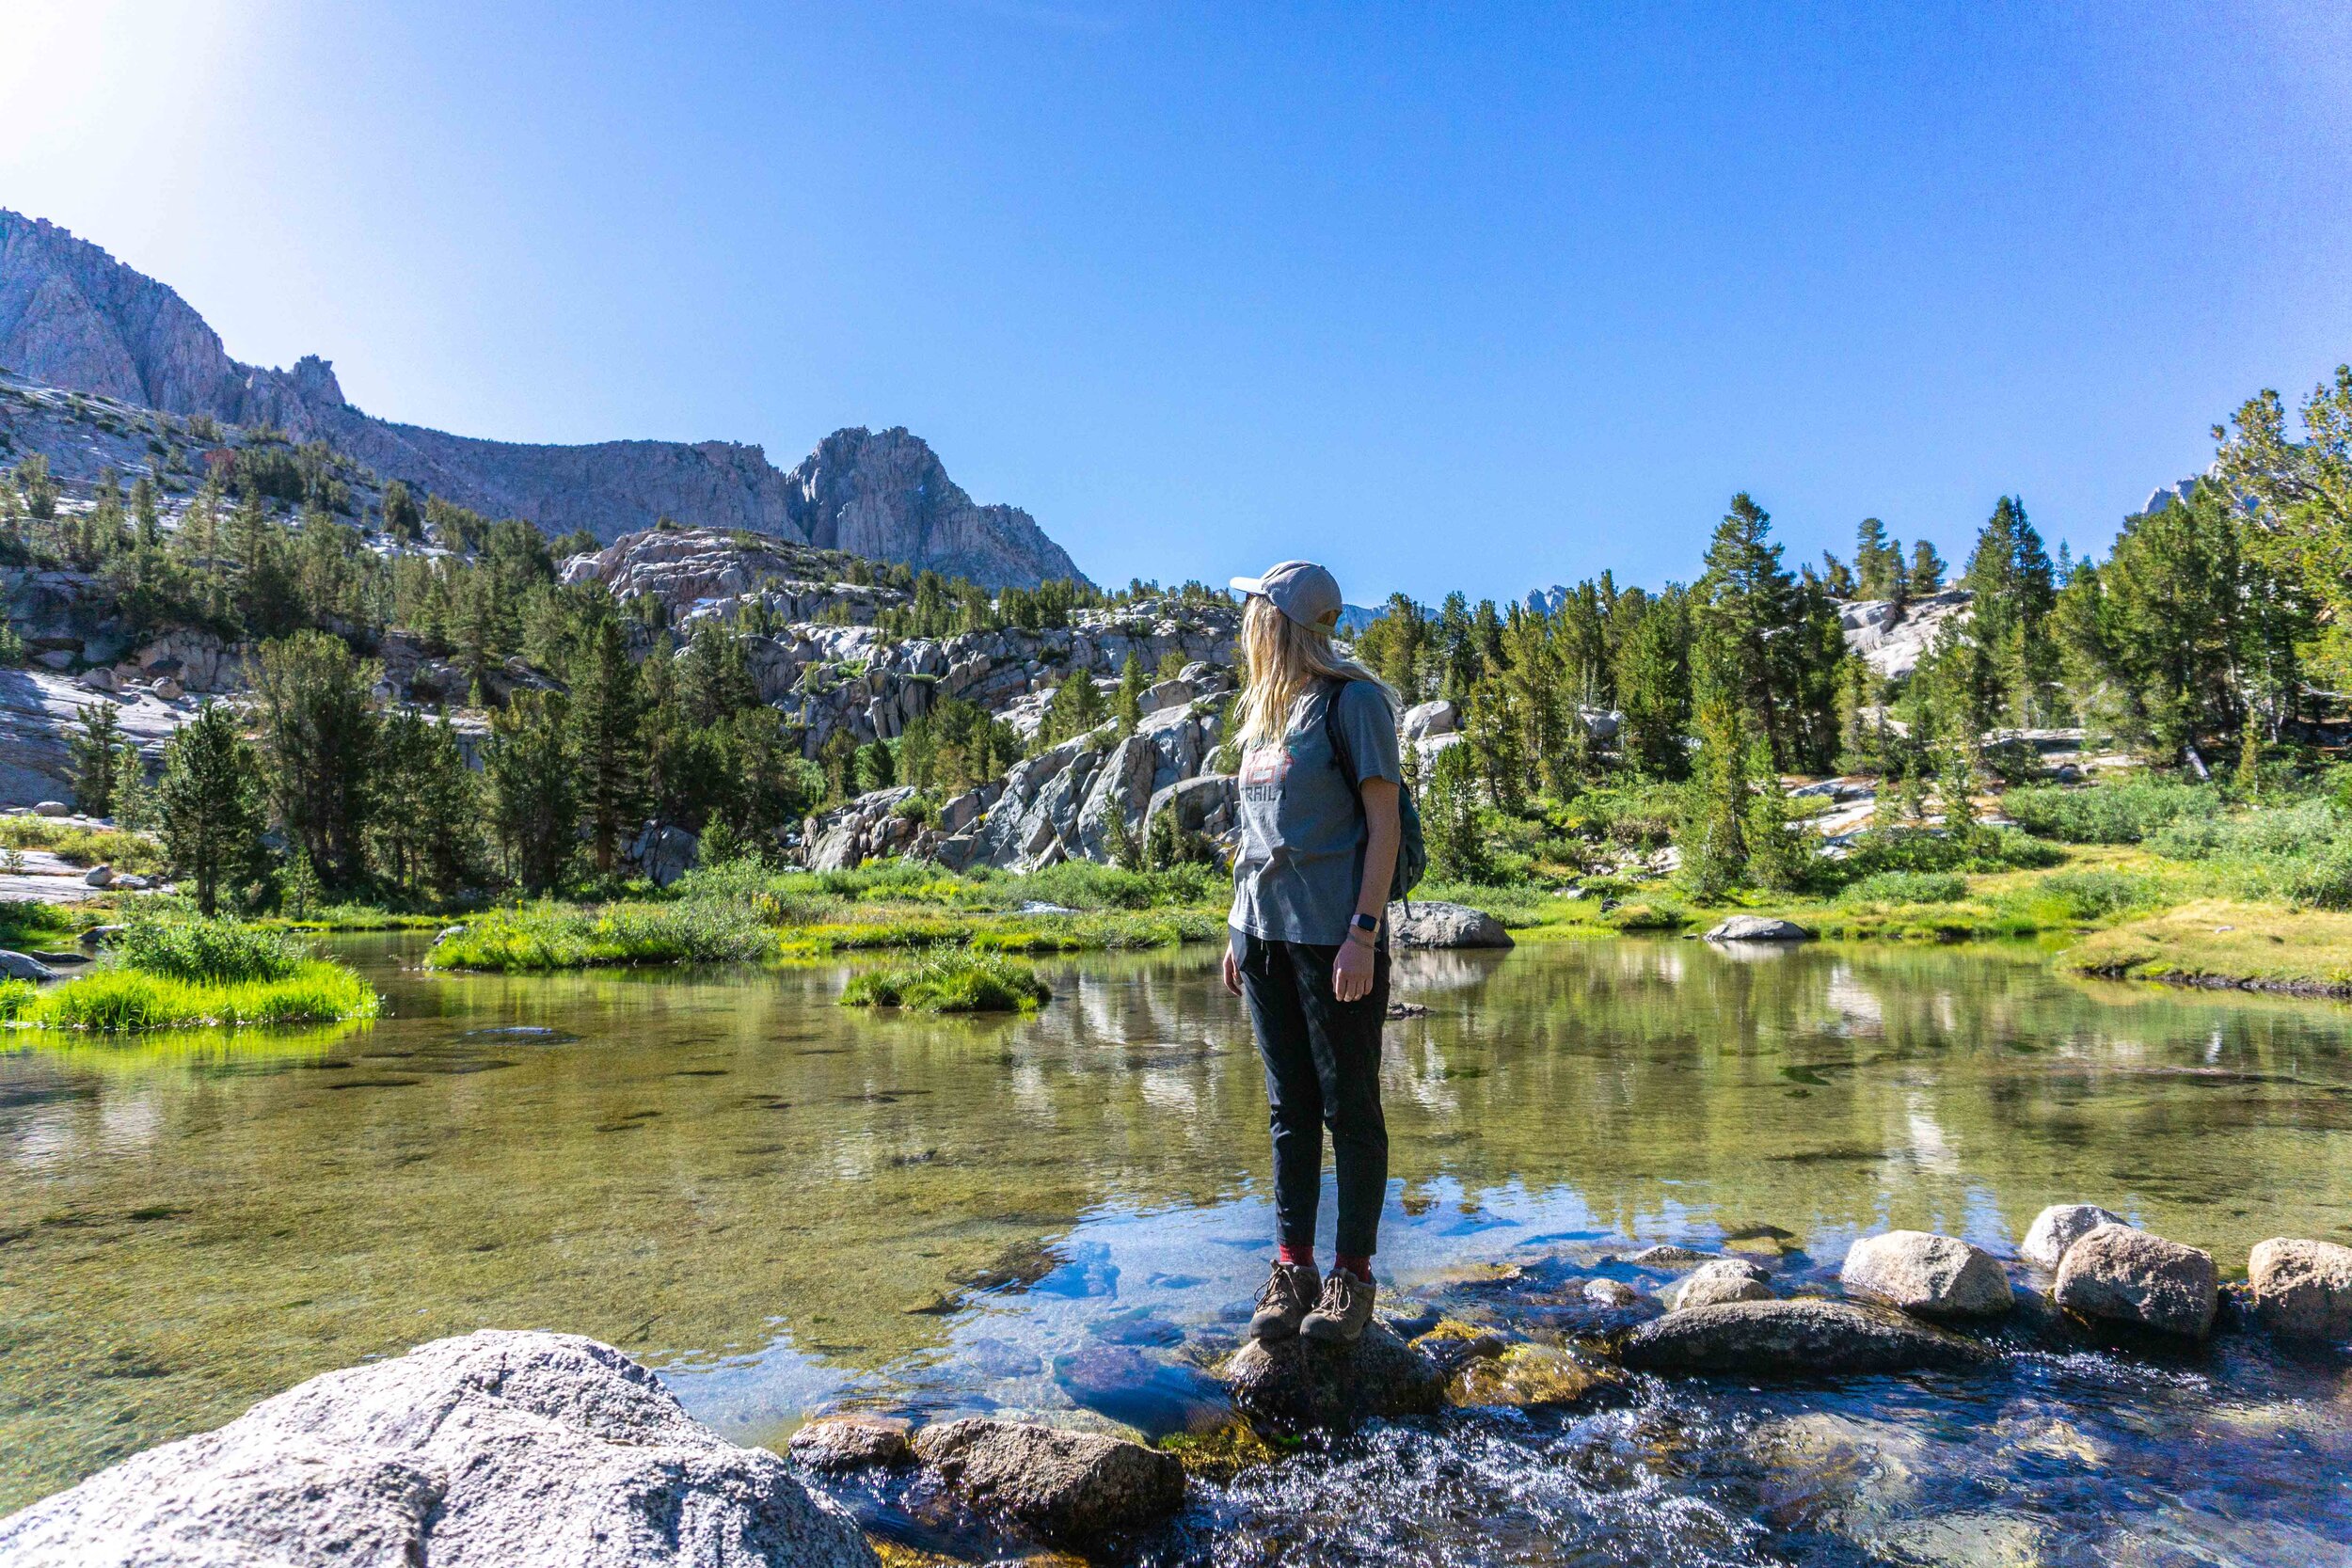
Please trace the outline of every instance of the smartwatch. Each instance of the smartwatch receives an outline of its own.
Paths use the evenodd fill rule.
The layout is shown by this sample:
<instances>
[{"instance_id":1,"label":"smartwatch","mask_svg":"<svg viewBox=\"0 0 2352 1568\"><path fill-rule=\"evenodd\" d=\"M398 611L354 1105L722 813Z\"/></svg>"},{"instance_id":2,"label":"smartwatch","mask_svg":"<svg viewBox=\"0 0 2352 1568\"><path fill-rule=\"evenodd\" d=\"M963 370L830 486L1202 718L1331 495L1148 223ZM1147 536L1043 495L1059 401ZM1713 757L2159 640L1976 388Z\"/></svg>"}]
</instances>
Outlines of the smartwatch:
<instances>
[{"instance_id":1,"label":"smartwatch","mask_svg":"<svg viewBox=\"0 0 2352 1568\"><path fill-rule=\"evenodd\" d=\"M1376 941L1380 922L1378 917L1359 911L1351 919L1351 933L1361 932L1369 939Z\"/></svg>"}]
</instances>

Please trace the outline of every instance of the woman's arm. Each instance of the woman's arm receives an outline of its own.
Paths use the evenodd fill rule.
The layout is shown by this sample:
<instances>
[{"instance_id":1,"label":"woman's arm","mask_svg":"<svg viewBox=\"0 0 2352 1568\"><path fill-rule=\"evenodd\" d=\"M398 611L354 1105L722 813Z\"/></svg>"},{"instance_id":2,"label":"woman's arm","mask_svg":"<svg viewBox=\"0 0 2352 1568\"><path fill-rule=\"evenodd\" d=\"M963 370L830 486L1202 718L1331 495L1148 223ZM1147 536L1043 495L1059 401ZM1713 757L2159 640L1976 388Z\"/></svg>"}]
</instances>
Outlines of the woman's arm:
<instances>
[{"instance_id":1,"label":"woman's arm","mask_svg":"<svg viewBox=\"0 0 2352 1568\"><path fill-rule=\"evenodd\" d=\"M1383 920L1401 837L1399 785L1392 780L1377 776L1364 779L1359 785L1367 830L1363 873L1357 911ZM1333 988L1338 1001L1350 1004L1369 994L1375 978L1375 934L1352 927L1334 960Z\"/></svg>"}]
</instances>

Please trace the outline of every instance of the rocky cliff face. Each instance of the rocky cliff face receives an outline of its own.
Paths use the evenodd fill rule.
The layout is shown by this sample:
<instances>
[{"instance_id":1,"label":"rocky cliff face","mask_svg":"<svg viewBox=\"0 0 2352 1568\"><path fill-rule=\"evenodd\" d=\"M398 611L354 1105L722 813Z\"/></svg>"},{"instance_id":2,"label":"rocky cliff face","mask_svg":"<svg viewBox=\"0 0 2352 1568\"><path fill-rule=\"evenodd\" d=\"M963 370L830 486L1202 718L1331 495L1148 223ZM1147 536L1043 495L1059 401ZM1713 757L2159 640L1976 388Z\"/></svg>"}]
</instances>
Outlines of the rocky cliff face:
<instances>
[{"instance_id":1,"label":"rocky cliff face","mask_svg":"<svg viewBox=\"0 0 2352 1568\"><path fill-rule=\"evenodd\" d=\"M923 441L903 429L837 431L788 474L770 465L760 446L723 442L616 441L570 446L483 440L374 418L347 404L329 362L307 356L289 371L247 366L230 357L218 336L178 293L55 225L0 210L0 365L40 382L183 416L202 415L236 425L274 425L301 439L322 439L379 472L489 515L524 517L552 533L584 528L607 541L670 516L687 524L749 530L963 576L989 586L1033 586L1049 578L1081 577L1071 557L1017 507L975 504Z\"/></svg>"}]
</instances>

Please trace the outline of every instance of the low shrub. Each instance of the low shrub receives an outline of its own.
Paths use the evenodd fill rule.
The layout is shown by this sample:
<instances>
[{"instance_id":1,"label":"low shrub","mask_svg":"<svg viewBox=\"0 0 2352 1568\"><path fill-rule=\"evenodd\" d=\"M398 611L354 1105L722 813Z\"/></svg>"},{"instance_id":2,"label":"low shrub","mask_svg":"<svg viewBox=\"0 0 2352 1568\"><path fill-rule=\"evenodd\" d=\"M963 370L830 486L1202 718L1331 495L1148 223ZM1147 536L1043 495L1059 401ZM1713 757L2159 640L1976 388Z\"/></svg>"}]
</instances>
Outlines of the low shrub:
<instances>
[{"instance_id":1,"label":"low shrub","mask_svg":"<svg viewBox=\"0 0 2352 1568\"><path fill-rule=\"evenodd\" d=\"M289 931L250 925L229 917L207 917L189 910L154 901L136 904L110 951L120 966L165 978L199 982L277 981L292 974L312 957L305 942Z\"/></svg>"},{"instance_id":2,"label":"low shrub","mask_svg":"<svg viewBox=\"0 0 2352 1568\"><path fill-rule=\"evenodd\" d=\"M2168 901L2162 882L2156 878L2106 869L2081 869L2057 872L2031 884L2028 895L2032 902L2046 907L2062 919L2082 922L2101 920L2128 911L2156 907Z\"/></svg>"},{"instance_id":3,"label":"low shrub","mask_svg":"<svg viewBox=\"0 0 2352 1568\"><path fill-rule=\"evenodd\" d=\"M1689 924L1691 917L1686 911L1669 901L1644 899L1623 903L1604 912L1600 917L1603 924L1614 929L1625 932L1677 929Z\"/></svg>"},{"instance_id":4,"label":"low shrub","mask_svg":"<svg viewBox=\"0 0 2352 1568\"><path fill-rule=\"evenodd\" d=\"M2158 830L2180 821L2218 816L2223 803L2217 789L2160 779L2134 780L2077 786L2032 785L2010 789L2000 798L2003 812L2034 836L2071 843L2122 845L2140 842Z\"/></svg>"},{"instance_id":5,"label":"low shrub","mask_svg":"<svg viewBox=\"0 0 2352 1568\"><path fill-rule=\"evenodd\" d=\"M1965 878L1949 872L1883 871L1867 875L1845 887L1838 895L1843 903L1909 905L1958 902L1968 895Z\"/></svg>"},{"instance_id":6,"label":"low shrub","mask_svg":"<svg viewBox=\"0 0 2352 1568\"><path fill-rule=\"evenodd\" d=\"M853 977L839 999L844 1006L896 1006L929 1012L1030 1011L1050 1000L1051 991L1029 966L993 952L943 947L934 949L913 961L866 972Z\"/></svg>"},{"instance_id":7,"label":"low shrub","mask_svg":"<svg viewBox=\"0 0 2352 1568\"><path fill-rule=\"evenodd\" d=\"M1971 826L1955 832L1899 827L1875 828L1857 836L1843 861L1822 863L1821 871L1844 880L1858 880L1885 872L1940 873L1984 872L2048 866L2063 861L2063 852L2013 829Z\"/></svg>"},{"instance_id":8,"label":"low shrub","mask_svg":"<svg viewBox=\"0 0 2352 1568\"><path fill-rule=\"evenodd\" d=\"M2251 810L2232 817L2179 822L2152 836L2147 847L2165 858L2210 866L2223 884L2249 897L2280 899L2301 906L2330 910L2352 909L2352 816L2330 800L2317 799L2286 805Z\"/></svg>"}]
</instances>

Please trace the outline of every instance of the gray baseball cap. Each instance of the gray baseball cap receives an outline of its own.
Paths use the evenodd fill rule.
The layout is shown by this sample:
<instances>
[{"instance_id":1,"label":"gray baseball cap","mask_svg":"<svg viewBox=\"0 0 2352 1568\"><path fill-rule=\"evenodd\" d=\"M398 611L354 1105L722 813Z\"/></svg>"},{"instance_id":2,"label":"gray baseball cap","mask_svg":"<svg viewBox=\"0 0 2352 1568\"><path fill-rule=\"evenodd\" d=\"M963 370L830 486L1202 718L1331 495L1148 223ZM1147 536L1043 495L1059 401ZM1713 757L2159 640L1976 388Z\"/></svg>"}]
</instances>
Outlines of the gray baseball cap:
<instances>
[{"instance_id":1,"label":"gray baseball cap","mask_svg":"<svg viewBox=\"0 0 2352 1568\"><path fill-rule=\"evenodd\" d=\"M1299 560L1278 563L1257 578L1238 577L1230 579L1232 590L1266 598L1288 618L1308 628L1328 634L1335 631L1343 608L1342 593L1333 576L1320 565Z\"/></svg>"}]
</instances>

